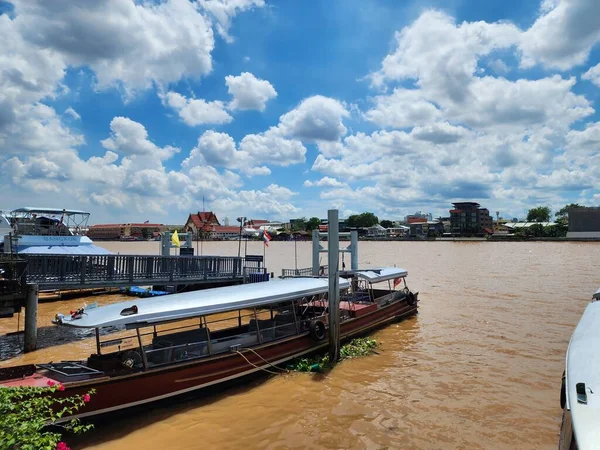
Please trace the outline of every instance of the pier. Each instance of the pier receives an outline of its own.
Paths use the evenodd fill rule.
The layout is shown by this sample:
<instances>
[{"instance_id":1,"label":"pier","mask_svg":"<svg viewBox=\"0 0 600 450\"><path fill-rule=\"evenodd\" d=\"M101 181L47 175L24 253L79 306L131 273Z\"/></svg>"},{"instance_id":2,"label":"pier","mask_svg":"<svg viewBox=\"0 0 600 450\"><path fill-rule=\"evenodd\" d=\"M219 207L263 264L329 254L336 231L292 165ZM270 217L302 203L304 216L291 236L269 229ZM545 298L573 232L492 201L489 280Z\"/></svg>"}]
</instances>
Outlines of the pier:
<instances>
[{"instance_id":1,"label":"pier","mask_svg":"<svg viewBox=\"0 0 600 450\"><path fill-rule=\"evenodd\" d=\"M30 255L25 257L27 263L26 282L37 284L41 290L60 289L77 289L130 286L135 285L171 285L175 286L213 283L228 284L243 283L245 273L259 268L253 261L246 262L240 257L198 256L183 257L179 256L132 255Z\"/></svg>"},{"instance_id":2,"label":"pier","mask_svg":"<svg viewBox=\"0 0 600 450\"><path fill-rule=\"evenodd\" d=\"M68 290L136 286L172 286L176 289L185 286L200 286L213 287L244 283L251 279L250 275L261 270L261 262L255 258L208 256L107 255L66 255L29 254L16 256L5 254L0 263L0 317L10 317L26 306L25 352L34 350L36 345L36 324L38 293L42 290Z\"/></svg>"}]
</instances>

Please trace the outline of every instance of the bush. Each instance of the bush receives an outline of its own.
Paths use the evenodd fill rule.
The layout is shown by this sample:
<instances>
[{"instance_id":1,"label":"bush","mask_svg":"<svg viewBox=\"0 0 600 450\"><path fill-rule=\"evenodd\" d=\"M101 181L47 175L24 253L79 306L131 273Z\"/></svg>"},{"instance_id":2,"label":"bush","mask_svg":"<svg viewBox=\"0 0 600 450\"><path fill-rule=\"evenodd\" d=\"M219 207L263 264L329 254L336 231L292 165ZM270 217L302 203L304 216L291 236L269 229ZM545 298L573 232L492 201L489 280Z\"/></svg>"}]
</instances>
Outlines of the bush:
<instances>
[{"instance_id":1,"label":"bush","mask_svg":"<svg viewBox=\"0 0 600 450\"><path fill-rule=\"evenodd\" d=\"M90 396L96 391L92 390L87 394L61 398L50 395L57 391L64 391L64 386L48 381L48 387L28 387L0 388L0 450L68 450L69 448L65 443L61 441L62 433L48 429L48 425L52 425L62 417L72 415L89 401ZM61 425L64 431L78 434L90 430L93 425L83 425L76 419Z\"/></svg>"}]
</instances>

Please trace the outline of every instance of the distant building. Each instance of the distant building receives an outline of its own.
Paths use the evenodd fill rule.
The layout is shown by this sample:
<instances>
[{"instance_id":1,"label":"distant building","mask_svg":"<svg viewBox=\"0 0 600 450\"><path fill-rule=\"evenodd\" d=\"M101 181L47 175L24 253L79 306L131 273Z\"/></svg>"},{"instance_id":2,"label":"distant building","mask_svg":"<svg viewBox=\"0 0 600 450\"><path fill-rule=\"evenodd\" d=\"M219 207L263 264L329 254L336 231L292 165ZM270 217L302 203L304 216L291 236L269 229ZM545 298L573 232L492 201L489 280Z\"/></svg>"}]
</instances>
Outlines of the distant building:
<instances>
[{"instance_id":1,"label":"distant building","mask_svg":"<svg viewBox=\"0 0 600 450\"><path fill-rule=\"evenodd\" d=\"M410 228L405 226L399 226L388 228L386 229L387 235L388 237L393 238L397 238L406 236L409 232Z\"/></svg>"},{"instance_id":2,"label":"distant building","mask_svg":"<svg viewBox=\"0 0 600 450\"><path fill-rule=\"evenodd\" d=\"M121 224L97 224L89 227L87 234L88 237L93 240L117 240L121 238L123 230Z\"/></svg>"},{"instance_id":3,"label":"distant building","mask_svg":"<svg viewBox=\"0 0 600 450\"><path fill-rule=\"evenodd\" d=\"M432 214L430 213L425 213L421 211L419 211L414 214L405 216L405 223L410 224L410 223L414 223L426 221L430 221L429 222L433 220Z\"/></svg>"},{"instance_id":4,"label":"distant building","mask_svg":"<svg viewBox=\"0 0 600 450\"><path fill-rule=\"evenodd\" d=\"M249 227L258 227L265 226L271 223L272 222L268 220L254 219L248 219L244 224L244 226Z\"/></svg>"},{"instance_id":5,"label":"distant building","mask_svg":"<svg viewBox=\"0 0 600 450\"><path fill-rule=\"evenodd\" d=\"M382 238L387 237L388 233L386 229L382 226L378 224L375 225L367 228L367 235L368 237L377 238Z\"/></svg>"},{"instance_id":6,"label":"distant building","mask_svg":"<svg viewBox=\"0 0 600 450\"><path fill-rule=\"evenodd\" d=\"M227 226L213 225L208 227L211 228L208 232L207 238L210 239L223 240L238 239L240 234L240 226Z\"/></svg>"},{"instance_id":7,"label":"distant building","mask_svg":"<svg viewBox=\"0 0 600 450\"><path fill-rule=\"evenodd\" d=\"M163 224L141 223L131 223L127 224L100 224L90 226L86 235L93 240L106 240L129 239L146 239L151 238L158 233L169 230L167 226Z\"/></svg>"},{"instance_id":8,"label":"distant building","mask_svg":"<svg viewBox=\"0 0 600 450\"><path fill-rule=\"evenodd\" d=\"M453 204L454 208L450 210L451 233L455 235L476 234L484 233L486 228L493 229L493 220L487 208L481 208L479 203L473 202L458 202Z\"/></svg>"},{"instance_id":9,"label":"distant building","mask_svg":"<svg viewBox=\"0 0 600 450\"><path fill-rule=\"evenodd\" d=\"M191 232L193 236L198 236L199 233L207 233L211 231L213 226L220 226L217 216L213 212L207 211L209 212L199 212L196 214L189 214L188 218L184 226L185 232Z\"/></svg>"},{"instance_id":10,"label":"distant building","mask_svg":"<svg viewBox=\"0 0 600 450\"><path fill-rule=\"evenodd\" d=\"M567 238L600 238L600 208L596 207L583 207L579 208L573 208L569 209L568 216L569 221L568 228Z\"/></svg>"},{"instance_id":11,"label":"distant building","mask_svg":"<svg viewBox=\"0 0 600 450\"><path fill-rule=\"evenodd\" d=\"M412 237L434 237L440 235L442 235L444 231L444 227L442 222L434 221L422 221L420 222L414 222L409 225L410 229L409 234Z\"/></svg>"}]
</instances>

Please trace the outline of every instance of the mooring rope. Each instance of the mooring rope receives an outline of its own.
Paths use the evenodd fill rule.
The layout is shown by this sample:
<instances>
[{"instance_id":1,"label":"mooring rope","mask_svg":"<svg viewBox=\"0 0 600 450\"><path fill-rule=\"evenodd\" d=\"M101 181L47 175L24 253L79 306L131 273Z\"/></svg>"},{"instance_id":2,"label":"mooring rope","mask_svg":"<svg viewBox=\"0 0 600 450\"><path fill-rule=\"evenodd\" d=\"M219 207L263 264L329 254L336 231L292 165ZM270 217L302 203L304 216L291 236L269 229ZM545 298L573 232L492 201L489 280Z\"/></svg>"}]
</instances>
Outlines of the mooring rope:
<instances>
[{"instance_id":1,"label":"mooring rope","mask_svg":"<svg viewBox=\"0 0 600 450\"><path fill-rule=\"evenodd\" d=\"M238 350L238 351L235 352L237 353L245 359L248 364L260 370L262 370L268 373L276 375L278 375L282 372L277 372L271 371L263 367L258 366L253 363L246 358L246 356Z\"/></svg>"},{"instance_id":2,"label":"mooring rope","mask_svg":"<svg viewBox=\"0 0 600 450\"><path fill-rule=\"evenodd\" d=\"M263 361L268 364L272 367L276 369L281 371L282 373L288 371L285 369L280 368L263 358L263 357L251 348L244 348L248 350L249 350L253 353L259 358Z\"/></svg>"}]
</instances>

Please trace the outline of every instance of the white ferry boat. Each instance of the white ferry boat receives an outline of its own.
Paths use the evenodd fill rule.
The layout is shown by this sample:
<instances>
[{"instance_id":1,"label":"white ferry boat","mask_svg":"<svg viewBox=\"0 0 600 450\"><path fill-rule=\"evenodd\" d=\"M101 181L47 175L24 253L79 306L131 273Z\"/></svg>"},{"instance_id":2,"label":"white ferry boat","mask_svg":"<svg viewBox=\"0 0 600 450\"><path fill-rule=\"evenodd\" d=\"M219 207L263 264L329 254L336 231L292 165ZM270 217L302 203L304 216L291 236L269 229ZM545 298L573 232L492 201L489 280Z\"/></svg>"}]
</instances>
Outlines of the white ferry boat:
<instances>
[{"instance_id":1,"label":"white ferry boat","mask_svg":"<svg viewBox=\"0 0 600 450\"><path fill-rule=\"evenodd\" d=\"M39 208L25 207L12 210L8 213L0 214L0 252L23 254L88 254L92 255L105 254L112 254L108 250L95 245L85 234L88 228L89 213L84 211L50 208Z\"/></svg>"},{"instance_id":2,"label":"white ferry boat","mask_svg":"<svg viewBox=\"0 0 600 450\"><path fill-rule=\"evenodd\" d=\"M564 410L560 435L559 450L566 450L578 449L583 450L600 449L600 443L600 300L600 288L593 296L593 300L586 308L571 338L566 357L566 366L561 389L561 406Z\"/></svg>"}]
</instances>

